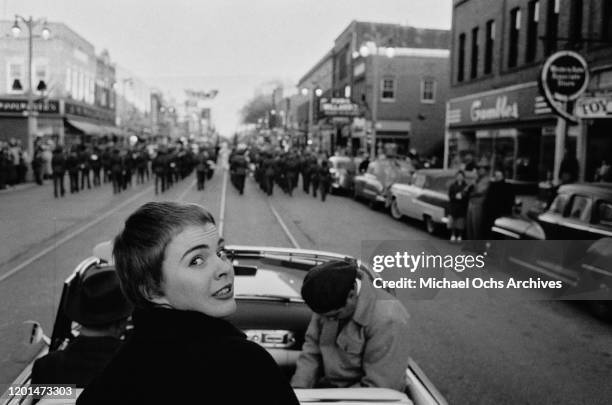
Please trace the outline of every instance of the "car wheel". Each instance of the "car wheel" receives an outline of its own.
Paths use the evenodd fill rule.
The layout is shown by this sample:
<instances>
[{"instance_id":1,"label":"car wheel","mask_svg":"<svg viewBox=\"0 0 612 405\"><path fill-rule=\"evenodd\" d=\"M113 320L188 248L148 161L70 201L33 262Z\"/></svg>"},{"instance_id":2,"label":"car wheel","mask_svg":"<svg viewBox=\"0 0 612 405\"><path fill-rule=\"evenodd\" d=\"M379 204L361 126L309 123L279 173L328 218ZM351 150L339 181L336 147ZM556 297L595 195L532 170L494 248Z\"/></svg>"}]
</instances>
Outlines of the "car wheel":
<instances>
[{"instance_id":1,"label":"car wheel","mask_svg":"<svg viewBox=\"0 0 612 405\"><path fill-rule=\"evenodd\" d=\"M394 198L391 203L390 208L390 213L393 218L397 220L401 220L403 216L398 207L398 204L396 199Z\"/></svg>"},{"instance_id":2,"label":"car wheel","mask_svg":"<svg viewBox=\"0 0 612 405\"><path fill-rule=\"evenodd\" d=\"M426 231L431 235L433 235L435 234L437 230L437 226L435 222L433 221L431 217L427 216L424 217Z\"/></svg>"}]
</instances>

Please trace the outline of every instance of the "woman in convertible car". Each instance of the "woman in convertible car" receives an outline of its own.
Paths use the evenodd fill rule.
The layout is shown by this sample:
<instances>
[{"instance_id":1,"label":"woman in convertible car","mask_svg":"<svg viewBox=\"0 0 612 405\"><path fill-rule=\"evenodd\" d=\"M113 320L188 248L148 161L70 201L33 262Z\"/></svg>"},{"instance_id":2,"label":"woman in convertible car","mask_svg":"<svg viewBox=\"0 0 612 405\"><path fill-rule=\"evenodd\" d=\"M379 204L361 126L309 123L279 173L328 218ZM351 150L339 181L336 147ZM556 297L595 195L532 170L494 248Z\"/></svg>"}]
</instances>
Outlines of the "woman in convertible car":
<instances>
[{"instance_id":1,"label":"woman in convertible car","mask_svg":"<svg viewBox=\"0 0 612 405\"><path fill-rule=\"evenodd\" d=\"M135 330L101 375L94 380L78 398L77 404L163 404L212 403L235 404L298 404L297 398L272 357L261 346L247 340L244 334L222 318L229 316L237 309L233 294L234 267L218 248L219 236L212 216L199 205L167 202L151 202L142 206L126 220L124 230L115 238L113 254L123 290L135 307L133 318Z\"/></svg>"}]
</instances>

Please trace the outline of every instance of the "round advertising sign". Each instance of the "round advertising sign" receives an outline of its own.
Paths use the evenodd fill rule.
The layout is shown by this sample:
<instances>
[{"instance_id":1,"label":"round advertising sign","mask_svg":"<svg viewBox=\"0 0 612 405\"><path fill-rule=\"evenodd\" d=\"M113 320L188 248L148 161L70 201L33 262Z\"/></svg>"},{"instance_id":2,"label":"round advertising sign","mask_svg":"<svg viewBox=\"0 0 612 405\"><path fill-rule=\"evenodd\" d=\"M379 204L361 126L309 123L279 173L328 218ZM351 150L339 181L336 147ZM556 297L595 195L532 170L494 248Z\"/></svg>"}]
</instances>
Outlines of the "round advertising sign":
<instances>
[{"instance_id":1,"label":"round advertising sign","mask_svg":"<svg viewBox=\"0 0 612 405\"><path fill-rule=\"evenodd\" d=\"M587 88L589 81L589 75L587 61L579 54L572 51L560 51L550 56L544 64L541 75L541 83L547 98L551 98L557 101L565 102L577 99Z\"/></svg>"}]
</instances>

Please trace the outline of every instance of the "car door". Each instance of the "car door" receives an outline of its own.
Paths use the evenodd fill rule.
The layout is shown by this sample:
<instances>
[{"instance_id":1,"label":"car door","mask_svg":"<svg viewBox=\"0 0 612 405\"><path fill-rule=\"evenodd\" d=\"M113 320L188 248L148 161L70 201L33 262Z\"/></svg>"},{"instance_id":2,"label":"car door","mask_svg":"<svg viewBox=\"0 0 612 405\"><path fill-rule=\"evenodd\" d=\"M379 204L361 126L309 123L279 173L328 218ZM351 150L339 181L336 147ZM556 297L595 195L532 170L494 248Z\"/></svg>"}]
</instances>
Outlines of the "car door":
<instances>
[{"instance_id":1,"label":"car door","mask_svg":"<svg viewBox=\"0 0 612 405\"><path fill-rule=\"evenodd\" d=\"M374 162L369 165L367 172L364 174L363 179L362 195L366 198L373 201L381 188L382 190L382 186L376 175L377 171L379 168L377 162Z\"/></svg>"},{"instance_id":2,"label":"car door","mask_svg":"<svg viewBox=\"0 0 612 405\"><path fill-rule=\"evenodd\" d=\"M547 210L538 216L538 223L542 228L547 239L563 239L559 229L559 223L563 218L563 216L568 206L571 195L567 193L559 193L550 205Z\"/></svg>"},{"instance_id":3,"label":"car door","mask_svg":"<svg viewBox=\"0 0 612 405\"><path fill-rule=\"evenodd\" d=\"M594 234L594 238L603 237L612 237L612 199L598 199L594 205L592 223L592 231Z\"/></svg>"},{"instance_id":4,"label":"car door","mask_svg":"<svg viewBox=\"0 0 612 405\"><path fill-rule=\"evenodd\" d=\"M565 211L563 219L558 222L558 231L560 237L554 239L573 240L582 240L595 239L591 229L591 225L592 209L594 200L593 197L585 194L573 194L570 200L568 207Z\"/></svg>"},{"instance_id":5,"label":"car door","mask_svg":"<svg viewBox=\"0 0 612 405\"><path fill-rule=\"evenodd\" d=\"M420 173L415 173L413 177L413 181L409 188L406 190L406 194L404 200L403 210L407 216L418 219L422 219L422 216L420 214L420 209L417 204L416 200L423 191L427 181L427 175Z\"/></svg>"}]
</instances>

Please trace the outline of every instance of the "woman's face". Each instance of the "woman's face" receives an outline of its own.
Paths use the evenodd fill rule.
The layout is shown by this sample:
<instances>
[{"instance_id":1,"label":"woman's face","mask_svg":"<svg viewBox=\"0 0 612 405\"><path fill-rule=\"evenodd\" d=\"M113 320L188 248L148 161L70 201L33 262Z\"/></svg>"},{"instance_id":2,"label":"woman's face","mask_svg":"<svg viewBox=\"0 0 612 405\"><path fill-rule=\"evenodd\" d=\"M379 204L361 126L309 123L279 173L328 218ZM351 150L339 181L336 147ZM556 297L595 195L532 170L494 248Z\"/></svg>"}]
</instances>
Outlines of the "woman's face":
<instances>
[{"instance_id":1,"label":"woman's face","mask_svg":"<svg viewBox=\"0 0 612 405\"><path fill-rule=\"evenodd\" d=\"M219 257L217 253L219 237L216 227L211 223L204 226L191 225L187 227L173 238L166 248L162 271L163 278L162 285L163 296L157 298L153 301L160 304L167 304L178 310L191 310L215 317L227 317L236 311L236 305L233 288L234 272L232 264L227 258Z\"/></svg>"}]
</instances>

